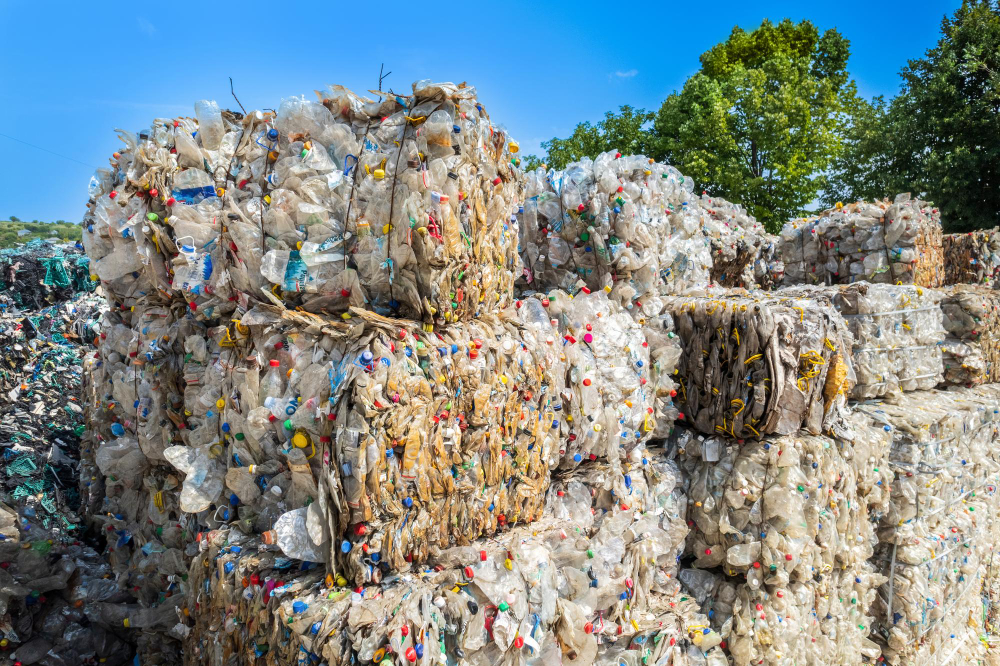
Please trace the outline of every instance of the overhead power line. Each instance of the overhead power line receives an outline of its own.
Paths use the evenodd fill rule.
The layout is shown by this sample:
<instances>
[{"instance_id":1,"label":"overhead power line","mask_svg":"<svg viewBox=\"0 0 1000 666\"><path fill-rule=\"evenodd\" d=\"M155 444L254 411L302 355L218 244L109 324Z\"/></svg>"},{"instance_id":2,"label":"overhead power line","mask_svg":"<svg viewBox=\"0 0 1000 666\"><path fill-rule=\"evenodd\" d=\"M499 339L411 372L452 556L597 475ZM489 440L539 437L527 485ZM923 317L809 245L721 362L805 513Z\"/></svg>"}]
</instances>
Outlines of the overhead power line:
<instances>
[{"instance_id":1,"label":"overhead power line","mask_svg":"<svg viewBox=\"0 0 1000 666\"><path fill-rule=\"evenodd\" d=\"M96 165L89 164L76 159L45 148L2 133L0 133L0 136L36 149L76 163L85 166L96 169Z\"/></svg>"}]
</instances>

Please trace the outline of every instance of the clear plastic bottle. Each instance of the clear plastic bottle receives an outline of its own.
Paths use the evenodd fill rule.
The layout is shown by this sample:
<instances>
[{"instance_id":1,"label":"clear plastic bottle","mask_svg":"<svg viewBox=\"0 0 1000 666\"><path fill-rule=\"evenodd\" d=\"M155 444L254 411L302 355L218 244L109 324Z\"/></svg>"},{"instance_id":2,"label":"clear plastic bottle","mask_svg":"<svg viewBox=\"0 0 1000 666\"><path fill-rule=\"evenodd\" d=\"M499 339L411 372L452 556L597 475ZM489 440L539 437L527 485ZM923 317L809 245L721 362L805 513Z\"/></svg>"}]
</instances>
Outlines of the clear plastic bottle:
<instances>
[{"instance_id":1,"label":"clear plastic bottle","mask_svg":"<svg viewBox=\"0 0 1000 666\"><path fill-rule=\"evenodd\" d=\"M280 367L280 362L276 359L269 361L270 369L261 382L259 395L260 405L270 407L271 403L265 404L268 398L278 401L284 394L284 377Z\"/></svg>"},{"instance_id":2,"label":"clear plastic bottle","mask_svg":"<svg viewBox=\"0 0 1000 666\"><path fill-rule=\"evenodd\" d=\"M203 147L209 150L219 150L225 135L225 128L219 107L216 101L202 100L195 103L195 111L199 125L198 133Z\"/></svg>"}]
</instances>

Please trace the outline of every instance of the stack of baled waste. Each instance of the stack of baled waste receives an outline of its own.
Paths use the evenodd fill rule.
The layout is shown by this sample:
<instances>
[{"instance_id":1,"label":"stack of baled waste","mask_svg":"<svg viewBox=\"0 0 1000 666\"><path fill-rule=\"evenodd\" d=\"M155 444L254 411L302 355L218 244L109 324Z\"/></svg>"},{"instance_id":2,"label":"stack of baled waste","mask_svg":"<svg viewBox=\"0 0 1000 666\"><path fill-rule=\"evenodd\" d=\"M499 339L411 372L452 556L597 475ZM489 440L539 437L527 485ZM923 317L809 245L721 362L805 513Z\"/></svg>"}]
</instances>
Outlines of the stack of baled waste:
<instances>
[{"instance_id":1,"label":"stack of baled waste","mask_svg":"<svg viewBox=\"0 0 1000 666\"><path fill-rule=\"evenodd\" d=\"M93 184L84 240L111 305L87 365L88 430L82 458L82 503L102 535L115 583L132 604L107 613L109 623L143 632L138 651L144 663L221 663L301 659L346 663L392 648L390 663L407 663L439 654L472 662L549 663L555 654L577 663L639 663L652 657L690 664L725 663L717 636L678 593L677 565L686 532L676 470L661 456L646 452L646 440L669 434L675 416L673 375L680 350L665 303L652 291L648 305L624 310L620 294L576 287L513 299L521 181L511 143L489 120L468 87L418 83L413 95L363 103L339 87L320 94L323 103L284 102L276 114L235 115L200 102L198 119L162 120L135 136ZM472 595L483 610L436 610ZM412 617L405 634L393 632L402 606ZM297 622L310 607L327 619ZM507 578L528 555L530 571Z\"/></svg>"},{"instance_id":2,"label":"stack of baled waste","mask_svg":"<svg viewBox=\"0 0 1000 666\"><path fill-rule=\"evenodd\" d=\"M879 647L869 638L873 619L867 612L883 579L868 561L877 542L869 515L886 512L892 475L886 464L890 438L886 431L853 416L833 437L799 434L736 442L683 430L672 441L687 481L691 533L687 542L694 569L683 570L681 578L727 643L734 664L816 663L857 664L878 657Z\"/></svg>"},{"instance_id":3,"label":"stack of baled waste","mask_svg":"<svg viewBox=\"0 0 1000 666\"><path fill-rule=\"evenodd\" d=\"M606 153L557 171L520 172L516 146L465 86L421 81L407 95L375 91L378 102L332 85L313 100L286 98L275 111L236 114L199 101L195 118L161 118L139 134L119 133L126 145L92 182L83 242L109 304L84 365L87 427L81 449L81 510L104 538L105 578L86 582L87 619L136 643L142 664L278 664L707 666L784 664L943 663L981 659L980 591L996 588L989 565L999 526L996 385L930 391L940 383L993 382L995 305L981 288L930 289L943 281L940 221L932 205L909 199L848 205L787 225L778 243L740 206L702 194L677 170L643 157Z\"/></svg>"},{"instance_id":4,"label":"stack of baled waste","mask_svg":"<svg viewBox=\"0 0 1000 666\"><path fill-rule=\"evenodd\" d=\"M981 286L960 284L951 286L942 290L941 308L943 315L943 324L948 336L942 346L945 381L950 384L968 386L1000 381L1000 295L997 291Z\"/></svg>"},{"instance_id":5,"label":"stack of baled waste","mask_svg":"<svg viewBox=\"0 0 1000 666\"><path fill-rule=\"evenodd\" d=\"M988 287L993 287L1000 272L1000 228L995 227L991 229L943 235L943 244L945 271L945 284L978 284Z\"/></svg>"},{"instance_id":6,"label":"stack of baled waste","mask_svg":"<svg viewBox=\"0 0 1000 666\"><path fill-rule=\"evenodd\" d=\"M832 302L846 321L853 339L853 364L858 380L851 393L851 398L862 399L884 396L898 396L901 392L935 388L943 379L942 348L945 338L941 305L942 292L911 285L887 285L862 282L839 288L833 295Z\"/></svg>"},{"instance_id":7,"label":"stack of baled waste","mask_svg":"<svg viewBox=\"0 0 1000 666\"><path fill-rule=\"evenodd\" d=\"M200 554L191 571L192 587L204 590L191 632L189 663L213 664L246 663L262 657L269 663L290 663L296 659L331 664L372 663L384 666L422 661L470 664L641 664L654 657L676 664L725 664L718 635L690 601L678 595L677 558L683 546L685 505L676 468L662 454L642 452L643 457L620 470L601 462L578 468L555 481L547 493L545 518L531 526L520 525L492 539L432 550L428 565L394 575L376 587L349 588L346 580L313 569L303 570L269 546L233 527L205 533L199 542Z\"/></svg>"},{"instance_id":8,"label":"stack of baled waste","mask_svg":"<svg viewBox=\"0 0 1000 666\"><path fill-rule=\"evenodd\" d=\"M104 314L97 341L98 350L84 360L83 404L89 424L80 450L81 508L107 542L103 553L114 577L115 586L132 604L105 608L106 619L115 626L136 630L142 663L169 664L181 660L177 609L187 591L186 576L199 519L179 510L182 476L166 461L164 450L183 443L185 372L184 338L204 325L185 314L185 304L153 305L144 299L134 306L113 308Z\"/></svg>"},{"instance_id":9,"label":"stack of baled waste","mask_svg":"<svg viewBox=\"0 0 1000 666\"><path fill-rule=\"evenodd\" d=\"M526 287L543 291L554 287L569 291L581 279L592 290L606 289L628 310L665 288L671 291L712 281L725 286L753 287L758 283L771 284L772 278L775 241L743 207L718 198L694 195L694 182L670 166L643 156L606 152L593 159L586 158L559 171L536 170L527 174L520 240Z\"/></svg>"},{"instance_id":10,"label":"stack of baled waste","mask_svg":"<svg viewBox=\"0 0 1000 666\"><path fill-rule=\"evenodd\" d=\"M932 203L910 198L909 194L900 194L892 204L888 200L838 205L813 217L793 220L785 224L780 235L780 252L784 265L784 284L846 284L864 280L870 282L894 284L914 284L927 287L936 287L944 284L944 264L940 215Z\"/></svg>"},{"instance_id":11,"label":"stack of baled waste","mask_svg":"<svg viewBox=\"0 0 1000 666\"><path fill-rule=\"evenodd\" d=\"M676 415L671 396L676 389L671 377L681 351L668 317L636 321L602 292L590 292L585 288L574 296L560 290L528 296L516 302L527 346L547 349L552 363L564 366L565 372L551 388L550 405L559 418L557 435L560 443L558 467L566 469L600 458L614 463L623 453L627 455L645 440L668 435Z\"/></svg>"},{"instance_id":12,"label":"stack of baled waste","mask_svg":"<svg viewBox=\"0 0 1000 666\"><path fill-rule=\"evenodd\" d=\"M795 295L743 294L718 290L693 291L667 300L667 310L672 314L683 351L678 363L678 403L681 422L705 434L757 439L770 434L791 434L803 429L816 435L833 426L843 415L847 393L855 381L849 353L851 339L842 318L826 299Z\"/></svg>"},{"instance_id":13,"label":"stack of baled waste","mask_svg":"<svg viewBox=\"0 0 1000 666\"><path fill-rule=\"evenodd\" d=\"M893 434L890 465L894 474L889 508L881 517L874 561L886 579L872 608L884 657L891 664L975 663L986 655L980 637L984 632L981 588L989 587L998 529L997 485L1000 481L1000 457L997 453L1000 388L990 385L975 388L906 393L895 403L860 404L858 411Z\"/></svg>"},{"instance_id":14,"label":"stack of baled waste","mask_svg":"<svg viewBox=\"0 0 1000 666\"><path fill-rule=\"evenodd\" d=\"M346 313L351 306L431 322L454 321L493 311L513 302L513 281L520 273L516 218L521 192L515 144L489 118L470 87L419 81L410 95L387 94L379 101L362 98L337 85L317 93L320 100L284 99L277 112L253 112L245 116L221 111L213 101L196 104L197 118L158 119L140 134L119 133L126 148L115 154L111 171L101 171L93 180L83 242L94 263L93 269L107 289L128 299L155 294L183 299L194 309L216 314L248 299L273 301L315 312Z\"/></svg>"}]
</instances>

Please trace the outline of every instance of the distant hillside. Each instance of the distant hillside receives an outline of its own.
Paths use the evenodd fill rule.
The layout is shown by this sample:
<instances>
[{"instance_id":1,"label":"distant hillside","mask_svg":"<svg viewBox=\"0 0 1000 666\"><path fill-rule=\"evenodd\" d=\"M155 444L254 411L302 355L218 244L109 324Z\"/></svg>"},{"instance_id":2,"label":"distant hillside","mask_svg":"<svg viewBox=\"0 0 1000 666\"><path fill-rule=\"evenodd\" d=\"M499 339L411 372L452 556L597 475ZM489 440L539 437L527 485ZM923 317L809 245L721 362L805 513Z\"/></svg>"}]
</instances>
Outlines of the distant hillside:
<instances>
[{"instance_id":1,"label":"distant hillside","mask_svg":"<svg viewBox=\"0 0 1000 666\"><path fill-rule=\"evenodd\" d=\"M45 239L58 237L62 241L79 241L82 237L82 227L78 224L69 223L60 221L52 223L0 220L0 249L10 248L22 243L37 239ZM27 232L19 235L23 231Z\"/></svg>"}]
</instances>

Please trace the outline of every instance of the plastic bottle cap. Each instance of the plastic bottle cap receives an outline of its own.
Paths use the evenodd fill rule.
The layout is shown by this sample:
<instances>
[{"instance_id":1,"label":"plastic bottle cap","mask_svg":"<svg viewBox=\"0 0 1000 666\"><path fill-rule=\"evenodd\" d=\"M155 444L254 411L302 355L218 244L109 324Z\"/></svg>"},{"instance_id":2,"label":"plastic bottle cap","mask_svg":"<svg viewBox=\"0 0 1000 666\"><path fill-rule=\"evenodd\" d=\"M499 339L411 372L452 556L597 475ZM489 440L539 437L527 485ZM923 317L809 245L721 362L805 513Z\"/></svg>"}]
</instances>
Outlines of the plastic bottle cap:
<instances>
[{"instance_id":1,"label":"plastic bottle cap","mask_svg":"<svg viewBox=\"0 0 1000 666\"><path fill-rule=\"evenodd\" d=\"M277 367L280 365L280 361L276 359L273 359L269 361L269 365L272 367Z\"/></svg>"},{"instance_id":2,"label":"plastic bottle cap","mask_svg":"<svg viewBox=\"0 0 1000 666\"><path fill-rule=\"evenodd\" d=\"M305 434L301 432L297 432L292 438L292 444L297 448L303 449L309 446L309 442L308 438Z\"/></svg>"}]
</instances>

